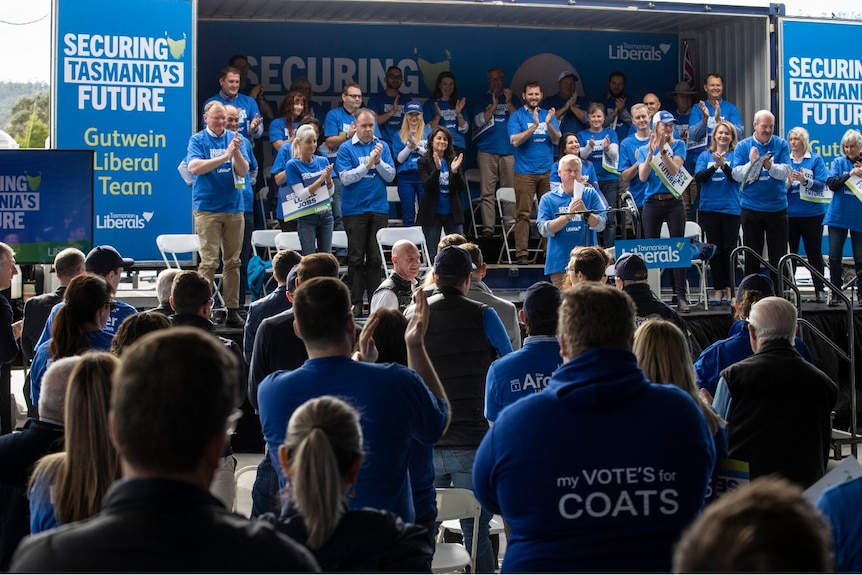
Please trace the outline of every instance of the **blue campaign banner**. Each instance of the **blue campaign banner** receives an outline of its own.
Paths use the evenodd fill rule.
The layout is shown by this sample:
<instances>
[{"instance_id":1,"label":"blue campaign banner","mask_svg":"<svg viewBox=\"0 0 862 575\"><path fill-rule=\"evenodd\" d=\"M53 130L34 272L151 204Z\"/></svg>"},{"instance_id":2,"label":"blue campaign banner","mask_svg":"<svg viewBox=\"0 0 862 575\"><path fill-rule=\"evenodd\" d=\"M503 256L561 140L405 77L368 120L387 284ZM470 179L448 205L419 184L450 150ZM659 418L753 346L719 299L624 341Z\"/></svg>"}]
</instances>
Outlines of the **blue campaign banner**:
<instances>
[{"instance_id":1,"label":"blue campaign banner","mask_svg":"<svg viewBox=\"0 0 862 575\"><path fill-rule=\"evenodd\" d=\"M687 238L666 238L662 239L619 240L615 242L617 257L625 253L637 253L645 262L648 269L663 268L687 268L691 266L691 241Z\"/></svg>"},{"instance_id":2,"label":"blue campaign banner","mask_svg":"<svg viewBox=\"0 0 862 575\"><path fill-rule=\"evenodd\" d=\"M646 92L656 92L669 107L673 102L665 95L679 79L679 39L676 35L580 30L526 29L522 28L396 24L259 22L229 21L199 21L199 44L208 48L199 52L198 106L219 90L218 75L232 54L246 54L249 62L248 88L260 82L266 86L265 97L275 112L294 79L307 76L312 86L312 99L321 104L324 112L341 104L341 91L346 82L357 81L366 97L384 92L386 67L393 65L403 69L402 95L424 101L432 94L438 73L449 70L456 75L458 96L466 97L468 110L475 115L474 102L487 91L486 75L489 68L497 66L505 70L506 82L520 98L526 80L537 80L546 96L556 95L560 72L572 71L580 77L575 90L590 100L606 93L609 72L620 69L627 77L628 107L640 101Z\"/></svg>"},{"instance_id":3,"label":"blue campaign banner","mask_svg":"<svg viewBox=\"0 0 862 575\"><path fill-rule=\"evenodd\" d=\"M50 263L61 249L74 246L85 253L91 249L93 236L93 152L89 150L0 150L0 240L10 245L15 252L17 263Z\"/></svg>"},{"instance_id":4,"label":"blue campaign banner","mask_svg":"<svg viewBox=\"0 0 862 575\"><path fill-rule=\"evenodd\" d=\"M94 150L95 156L94 243L114 245L123 255L141 261L161 260L154 238L161 233L187 233L192 231L191 192L175 168L184 159L189 136L195 123L193 103L194 3L190 0L56 0L56 75L54 82L56 112L53 142L59 148Z\"/></svg>"},{"instance_id":5,"label":"blue campaign banner","mask_svg":"<svg viewBox=\"0 0 862 575\"><path fill-rule=\"evenodd\" d=\"M846 47L855 45L862 30L861 23L782 19L779 28L779 37L782 48L779 71L781 87L780 125L785 135L792 127L801 126L809 132L813 152L821 155L828 168L832 160L843 155L840 146L841 138L848 129L859 129L862 124L862 59L848 55Z\"/></svg>"}]
</instances>

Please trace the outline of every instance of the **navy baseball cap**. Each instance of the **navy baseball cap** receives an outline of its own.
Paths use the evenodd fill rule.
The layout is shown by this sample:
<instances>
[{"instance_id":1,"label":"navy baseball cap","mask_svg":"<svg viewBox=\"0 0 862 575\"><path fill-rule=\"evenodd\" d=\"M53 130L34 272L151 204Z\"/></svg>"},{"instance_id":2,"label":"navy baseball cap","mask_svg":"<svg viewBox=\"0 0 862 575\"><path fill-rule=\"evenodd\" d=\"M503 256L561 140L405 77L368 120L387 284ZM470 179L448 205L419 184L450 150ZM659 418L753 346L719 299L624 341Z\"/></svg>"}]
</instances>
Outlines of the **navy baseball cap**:
<instances>
[{"instance_id":1,"label":"navy baseball cap","mask_svg":"<svg viewBox=\"0 0 862 575\"><path fill-rule=\"evenodd\" d=\"M755 273L744 277L737 288L737 293L741 295L743 291L752 290L756 290L766 297L774 295L774 287L771 278L760 274Z\"/></svg>"},{"instance_id":2,"label":"navy baseball cap","mask_svg":"<svg viewBox=\"0 0 862 575\"><path fill-rule=\"evenodd\" d=\"M405 107L405 113L422 113L422 107L420 103L414 100L410 100Z\"/></svg>"},{"instance_id":3,"label":"navy baseball cap","mask_svg":"<svg viewBox=\"0 0 862 575\"><path fill-rule=\"evenodd\" d=\"M667 124L669 123L678 124L677 119L669 112L664 110L660 110L653 116L652 121L653 124L660 123Z\"/></svg>"},{"instance_id":4,"label":"navy baseball cap","mask_svg":"<svg viewBox=\"0 0 862 575\"><path fill-rule=\"evenodd\" d=\"M476 267L472 262L472 258L468 252L459 246L452 245L440 250L437 254L434 261L434 271L436 275L460 277L470 274Z\"/></svg>"},{"instance_id":5,"label":"navy baseball cap","mask_svg":"<svg viewBox=\"0 0 862 575\"><path fill-rule=\"evenodd\" d=\"M85 267L86 271L100 275L105 275L119 268L126 270L131 269L135 263L133 259L129 258L123 258L115 248L109 245L101 245L93 248L87 255L85 259Z\"/></svg>"},{"instance_id":6,"label":"navy baseball cap","mask_svg":"<svg viewBox=\"0 0 862 575\"><path fill-rule=\"evenodd\" d=\"M523 308L524 315L527 321L532 323L558 319L558 311L561 304L561 297L560 290L552 284L546 281L539 281L529 287L525 293Z\"/></svg>"},{"instance_id":7,"label":"navy baseball cap","mask_svg":"<svg viewBox=\"0 0 862 575\"><path fill-rule=\"evenodd\" d=\"M629 252L621 255L616 261L614 265L609 266L606 270L606 275L617 277L625 281L639 281L648 279L648 271L645 263L639 255L633 252Z\"/></svg>"}]
</instances>

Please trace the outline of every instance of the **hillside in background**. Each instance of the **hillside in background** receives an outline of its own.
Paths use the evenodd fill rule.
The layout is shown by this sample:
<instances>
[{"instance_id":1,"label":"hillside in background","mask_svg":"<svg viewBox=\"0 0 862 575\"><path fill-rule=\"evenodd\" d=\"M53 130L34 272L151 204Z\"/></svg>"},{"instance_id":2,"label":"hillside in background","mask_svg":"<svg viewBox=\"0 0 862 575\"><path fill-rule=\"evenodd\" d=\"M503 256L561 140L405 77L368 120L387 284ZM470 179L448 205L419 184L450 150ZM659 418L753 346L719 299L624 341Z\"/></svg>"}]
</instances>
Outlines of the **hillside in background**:
<instances>
[{"instance_id":1,"label":"hillside in background","mask_svg":"<svg viewBox=\"0 0 862 575\"><path fill-rule=\"evenodd\" d=\"M45 92L49 90L49 86L47 83L35 82L24 83L0 81L0 129L8 125L11 120L11 111L14 105L23 97L32 97L41 92Z\"/></svg>"}]
</instances>

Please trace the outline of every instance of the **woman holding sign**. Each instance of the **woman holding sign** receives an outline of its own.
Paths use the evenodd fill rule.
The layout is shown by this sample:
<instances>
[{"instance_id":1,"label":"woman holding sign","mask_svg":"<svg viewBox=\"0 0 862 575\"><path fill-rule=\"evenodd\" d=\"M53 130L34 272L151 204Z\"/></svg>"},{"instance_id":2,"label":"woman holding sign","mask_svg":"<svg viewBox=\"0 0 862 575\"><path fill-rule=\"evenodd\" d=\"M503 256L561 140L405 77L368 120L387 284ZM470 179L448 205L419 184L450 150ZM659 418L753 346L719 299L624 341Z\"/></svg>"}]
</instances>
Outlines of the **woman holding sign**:
<instances>
[{"instance_id":1,"label":"woman holding sign","mask_svg":"<svg viewBox=\"0 0 862 575\"><path fill-rule=\"evenodd\" d=\"M858 130L850 129L842 137L841 146L844 157L832 160L826 184L834 193L823 223L828 226L829 236L829 268L831 282L837 286L842 285L842 263L843 247L849 230L856 274L862 271L862 179L862 155L862 135ZM828 306L833 307L839 305L839 300L830 293Z\"/></svg>"},{"instance_id":2,"label":"woman holding sign","mask_svg":"<svg viewBox=\"0 0 862 575\"><path fill-rule=\"evenodd\" d=\"M826 181L827 173L824 161L818 154L812 154L808 131L801 127L795 127L787 132L787 140L791 150L790 163L792 170L787 180L788 206L787 210L789 247L791 253L799 254L800 238L803 243L808 261L819 273L823 274L824 266L822 254L822 242L823 220L832 193L827 194ZM815 303L825 303L826 299L823 282L815 277L813 281L815 289Z\"/></svg>"},{"instance_id":3,"label":"woman holding sign","mask_svg":"<svg viewBox=\"0 0 862 575\"><path fill-rule=\"evenodd\" d=\"M732 286L733 286L729 261L731 251L736 248L739 239L741 207L740 202L739 184L733 179L731 162L738 140L735 127L729 121L721 120L714 127L710 146L697 157L694 177L700 187L700 200L698 218L708 241L716 246L716 252L710 261L714 290L713 297L709 304L717 306L729 302Z\"/></svg>"},{"instance_id":4,"label":"woman holding sign","mask_svg":"<svg viewBox=\"0 0 862 575\"><path fill-rule=\"evenodd\" d=\"M673 115L666 111L659 111L653 117L653 131L648 144L639 148L637 152L638 175L640 180L646 183L645 202L642 212L642 224L645 238L659 238L663 222L667 224L670 237L683 237L686 218L685 209L681 195L692 179L683 168L686 155L686 146L684 141L673 139L673 125L678 122ZM686 289L685 268L673 268L672 280L671 284L677 296L677 309L681 312L689 312Z\"/></svg>"},{"instance_id":5,"label":"woman holding sign","mask_svg":"<svg viewBox=\"0 0 862 575\"><path fill-rule=\"evenodd\" d=\"M326 158L315 154L317 147L317 132L313 126L305 124L297 129L291 147L293 158L282 164L286 155L286 146L281 150L272 167L272 172L279 186L279 204L283 211L285 220L297 219L299 237L303 255L319 252L331 253L333 222L331 207L331 196L334 186L331 175L332 167Z\"/></svg>"},{"instance_id":6,"label":"woman holding sign","mask_svg":"<svg viewBox=\"0 0 862 575\"><path fill-rule=\"evenodd\" d=\"M618 180L619 142L616 132L612 129L603 127L605 120L605 108L603 103L593 102L588 106L588 116L589 128L578 133L577 136L580 147L580 157L585 160L590 160L594 165L599 188L610 208L618 208ZM612 214L608 219L602 238L602 246L606 248L614 246L616 234L616 214Z\"/></svg>"}]
</instances>

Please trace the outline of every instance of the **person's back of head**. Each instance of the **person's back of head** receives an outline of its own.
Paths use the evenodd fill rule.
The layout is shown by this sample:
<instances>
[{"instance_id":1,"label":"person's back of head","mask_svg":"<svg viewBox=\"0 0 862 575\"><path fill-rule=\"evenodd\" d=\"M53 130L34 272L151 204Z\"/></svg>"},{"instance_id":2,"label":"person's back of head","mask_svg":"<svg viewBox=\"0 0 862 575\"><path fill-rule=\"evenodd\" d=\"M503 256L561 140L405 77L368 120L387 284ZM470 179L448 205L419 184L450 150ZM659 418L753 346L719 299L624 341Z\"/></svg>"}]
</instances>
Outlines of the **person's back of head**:
<instances>
[{"instance_id":1,"label":"person's back of head","mask_svg":"<svg viewBox=\"0 0 862 575\"><path fill-rule=\"evenodd\" d=\"M345 342L347 322L352 325L352 307L348 289L345 284L336 278L328 277L315 277L300 283L294 295L294 321L300 337L307 346L326 346Z\"/></svg>"},{"instance_id":2,"label":"person's back of head","mask_svg":"<svg viewBox=\"0 0 862 575\"><path fill-rule=\"evenodd\" d=\"M169 301L171 295L173 282L175 278L182 271L173 267L162 271L158 274L156 288L158 300L160 304Z\"/></svg>"},{"instance_id":3,"label":"person's back of head","mask_svg":"<svg viewBox=\"0 0 862 575\"><path fill-rule=\"evenodd\" d=\"M442 237L439 242L437 248L438 252L446 247L455 245L458 246L468 243L467 238L463 234L455 233L451 233L453 234L448 234Z\"/></svg>"},{"instance_id":4,"label":"person's back of head","mask_svg":"<svg viewBox=\"0 0 862 575\"><path fill-rule=\"evenodd\" d=\"M400 311L388 308L381 308L375 311L378 321L374 331L374 339L378 354L377 363L396 363L407 366L407 351L404 337L408 322L406 318Z\"/></svg>"},{"instance_id":5,"label":"person's back of head","mask_svg":"<svg viewBox=\"0 0 862 575\"><path fill-rule=\"evenodd\" d=\"M209 303L212 297L212 289L208 279L201 273L191 270L180 272L174 279L171 292L171 303L177 315L207 315L202 313L203 306Z\"/></svg>"},{"instance_id":6,"label":"person's back of head","mask_svg":"<svg viewBox=\"0 0 862 575\"><path fill-rule=\"evenodd\" d=\"M480 248L476 243L468 242L460 245L461 248L467 251L475 268L473 272L474 277L481 278L482 274L482 267L484 264L484 260L482 252Z\"/></svg>"},{"instance_id":7,"label":"person's back of head","mask_svg":"<svg viewBox=\"0 0 862 575\"><path fill-rule=\"evenodd\" d=\"M786 480L772 476L759 478L723 496L707 508L683 535L674 552L673 571L677 573L696 572L828 572L833 571L832 541L824 520L804 498L800 488Z\"/></svg>"},{"instance_id":8,"label":"person's back of head","mask_svg":"<svg viewBox=\"0 0 862 575\"><path fill-rule=\"evenodd\" d=\"M338 260L331 253L314 253L302 257L298 265L297 272L297 283L299 284L313 278L320 277L338 278Z\"/></svg>"},{"instance_id":9,"label":"person's back of head","mask_svg":"<svg viewBox=\"0 0 862 575\"><path fill-rule=\"evenodd\" d=\"M333 533L345 510L345 494L355 480L361 464L363 436L358 411L343 400L329 395L305 401L291 416L288 424L284 443L279 449L279 457L286 475L290 478L291 499L304 520L308 534L307 546L312 549L319 549Z\"/></svg>"},{"instance_id":10,"label":"person's back of head","mask_svg":"<svg viewBox=\"0 0 862 575\"><path fill-rule=\"evenodd\" d=\"M76 248L67 248L60 251L54 258L54 266L55 272L61 284L67 284L74 276L84 272L85 254L80 250Z\"/></svg>"},{"instance_id":11,"label":"person's back of head","mask_svg":"<svg viewBox=\"0 0 862 575\"><path fill-rule=\"evenodd\" d=\"M113 388L111 379L119 364L119 360L107 352L89 352L79 358L70 374L66 391L64 420L65 430L65 453L48 456L37 467L33 474L34 480L57 463L55 479L52 488L52 499L57 520L62 524L85 519L98 513L103 495L114 481L120 477L120 466L116 451L111 443L108 428L108 414Z\"/></svg>"},{"instance_id":12,"label":"person's back of head","mask_svg":"<svg viewBox=\"0 0 862 575\"><path fill-rule=\"evenodd\" d=\"M753 305L748 318L749 327L754 330L759 347L770 341L783 340L794 343L797 324L797 312L795 306L785 299L773 296L756 301Z\"/></svg>"},{"instance_id":13,"label":"person's back of head","mask_svg":"<svg viewBox=\"0 0 862 575\"><path fill-rule=\"evenodd\" d=\"M287 280L288 274L292 268L300 263L302 256L294 250L284 249L277 252L273 257L272 262L273 276L279 285L284 284Z\"/></svg>"},{"instance_id":14,"label":"person's back of head","mask_svg":"<svg viewBox=\"0 0 862 575\"><path fill-rule=\"evenodd\" d=\"M573 264L573 272L576 274L581 273L586 280L599 282L601 281L610 262L608 260L607 255L601 248L594 246L580 246L573 249L570 254Z\"/></svg>"},{"instance_id":15,"label":"person's back of head","mask_svg":"<svg viewBox=\"0 0 862 575\"><path fill-rule=\"evenodd\" d=\"M450 245L440 250L435 257L433 270L436 284L438 288L457 288L465 294L469 286L470 279L475 268L470 255L461 245Z\"/></svg>"},{"instance_id":16,"label":"person's back of head","mask_svg":"<svg viewBox=\"0 0 862 575\"><path fill-rule=\"evenodd\" d=\"M550 282L542 281L534 284L528 288L525 294L521 315L526 327L529 336L556 335L559 318L559 308L562 300L560 290Z\"/></svg>"},{"instance_id":17,"label":"person's back of head","mask_svg":"<svg viewBox=\"0 0 862 575\"><path fill-rule=\"evenodd\" d=\"M76 355L59 359L51 363L43 375L39 399L38 411L40 419L48 419L59 422L63 422L65 418L65 400L68 383L72 372L81 357Z\"/></svg>"},{"instance_id":18,"label":"person's back of head","mask_svg":"<svg viewBox=\"0 0 862 575\"><path fill-rule=\"evenodd\" d=\"M124 353L122 365L115 377L115 387L111 407L114 437L120 456L134 473L145 472L150 475L174 476L196 472L203 463L211 479L223 451L228 418L239 403L239 390L236 383L237 360L221 342L200 330L183 326L146 335ZM199 486L206 489L208 481Z\"/></svg>"},{"instance_id":19,"label":"person's back of head","mask_svg":"<svg viewBox=\"0 0 862 575\"><path fill-rule=\"evenodd\" d=\"M100 329L97 314L105 305L110 305L113 300L111 287L102 276L89 273L85 273L76 276L70 281L64 293L64 306L57 312L52 327L52 339L50 345L50 354L53 359L74 355L90 347L86 335L87 331Z\"/></svg>"},{"instance_id":20,"label":"person's back of head","mask_svg":"<svg viewBox=\"0 0 862 575\"><path fill-rule=\"evenodd\" d=\"M591 282L581 282L562 293L558 331L563 358L568 361L591 349L608 347L630 349L633 335L636 327L636 312L633 300L624 292L607 285Z\"/></svg>"},{"instance_id":21,"label":"person's back of head","mask_svg":"<svg viewBox=\"0 0 862 575\"><path fill-rule=\"evenodd\" d=\"M734 307L736 319L744 320L748 318L752 307L756 302L766 297L775 295L772 281L769 277L759 274L750 274L742 279L736 291L736 296L732 301L732 306Z\"/></svg>"},{"instance_id":22,"label":"person's back of head","mask_svg":"<svg viewBox=\"0 0 862 575\"><path fill-rule=\"evenodd\" d=\"M110 351L116 356L120 357L124 350L130 346L136 341L148 333L161 329L166 329L171 327L171 323L167 316L163 314L155 312L139 312L126 318L122 323L112 339Z\"/></svg>"}]
</instances>

